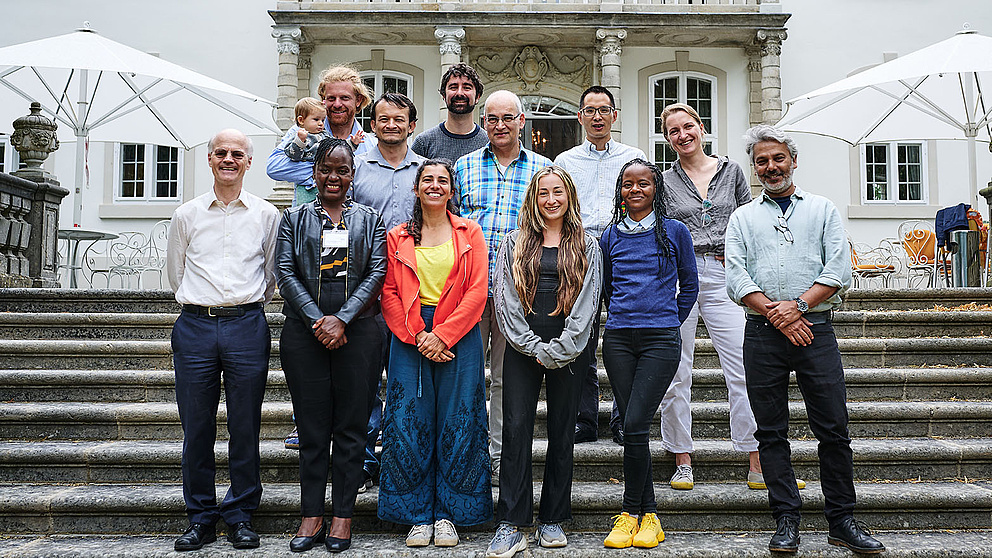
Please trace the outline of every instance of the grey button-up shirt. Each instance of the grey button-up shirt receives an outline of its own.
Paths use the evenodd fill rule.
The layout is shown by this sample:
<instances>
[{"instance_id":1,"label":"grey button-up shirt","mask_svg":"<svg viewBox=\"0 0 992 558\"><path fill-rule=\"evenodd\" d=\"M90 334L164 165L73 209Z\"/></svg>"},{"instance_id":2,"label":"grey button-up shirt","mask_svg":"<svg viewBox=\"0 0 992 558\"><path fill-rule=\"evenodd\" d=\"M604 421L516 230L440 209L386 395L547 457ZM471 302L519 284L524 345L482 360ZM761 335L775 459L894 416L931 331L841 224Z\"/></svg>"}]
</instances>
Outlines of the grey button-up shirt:
<instances>
[{"instance_id":1,"label":"grey button-up shirt","mask_svg":"<svg viewBox=\"0 0 992 558\"><path fill-rule=\"evenodd\" d=\"M727 292L731 299L740 304L746 295L761 291L772 301L791 300L803 294L815 283L838 288L836 293L809 311L818 312L834 309L841 304L841 294L850 287L852 275L848 243L839 212L832 202L821 196L809 194L797 187L791 197L792 202L784 214L778 203L765 193L735 211L730 218L725 239ZM784 219L794 241L789 243L779 221L780 216ZM750 308L744 307L749 314L755 314Z\"/></svg>"},{"instance_id":2,"label":"grey button-up shirt","mask_svg":"<svg viewBox=\"0 0 992 558\"><path fill-rule=\"evenodd\" d=\"M414 182L419 167L425 159L408 149L406 156L398 168L393 168L383 157L377 145L365 153L355 158L355 170L351 193L354 201L374 208L381 213L387 231L411 218L415 197L413 191Z\"/></svg>"},{"instance_id":3,"label":"grey button-up shirt","mask_svg":"<svg viewBox=\"0 0 992 558\"><path fill-rule=\"evenodd\" d=\"M731 215L738 207L751 201L750 187L744 172L738 164L723 155L718 160L716 172L710 182L707 192L707 198L712 205L708 207L704 207L704 201L695 185L685 172L677 160L671 168L663 173L666 210L669 216L683 222L690 231L693 240L694 250L697 254L709 253L724 254L724 235ZM708 216L704 222L704 214Z\"/></svg>"},{"instance_id":4,"label":"grey button-up shirt","mask_svg":"<svg viewBox=\"0 0 992 558\"><path fill-rule=\"evenodd\" d=\"M571 175L577 191L584 229L599 238L612 220L617 181L621 168L628 162L636 158L647 159L644 153L641 149L610 140L603 151L599 151L587 138L579 145L559 154L555 160L555 164L563 168Z\"/></svg>"}]
</instances>

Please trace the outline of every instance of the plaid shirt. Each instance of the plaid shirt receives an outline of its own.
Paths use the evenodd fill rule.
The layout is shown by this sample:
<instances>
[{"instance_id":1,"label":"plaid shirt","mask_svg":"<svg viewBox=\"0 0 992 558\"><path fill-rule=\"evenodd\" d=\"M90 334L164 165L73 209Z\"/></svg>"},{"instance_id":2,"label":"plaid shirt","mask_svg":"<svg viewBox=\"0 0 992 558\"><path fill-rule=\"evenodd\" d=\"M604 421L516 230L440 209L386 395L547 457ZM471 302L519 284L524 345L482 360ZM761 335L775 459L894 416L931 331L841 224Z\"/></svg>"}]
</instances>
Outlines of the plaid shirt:
<instances>
[{"instance_id":1,"label":"plaid shirt","mask_svg":"<svg viewBox=\"0 0 992 558\"><path fill-rule=\"evenodd\" d=\"M505 174L501 175L492 148L488 145L460 158L454 167L460 193L459 202L461 216L476 221L481 227L487 242L489 258L489 291L491 295L497 249L506 233L518 227L518 213L531 178L541 169L552 164L552 160L521 147L518 158L510 163Z\"/></svg>"}]
</instances>

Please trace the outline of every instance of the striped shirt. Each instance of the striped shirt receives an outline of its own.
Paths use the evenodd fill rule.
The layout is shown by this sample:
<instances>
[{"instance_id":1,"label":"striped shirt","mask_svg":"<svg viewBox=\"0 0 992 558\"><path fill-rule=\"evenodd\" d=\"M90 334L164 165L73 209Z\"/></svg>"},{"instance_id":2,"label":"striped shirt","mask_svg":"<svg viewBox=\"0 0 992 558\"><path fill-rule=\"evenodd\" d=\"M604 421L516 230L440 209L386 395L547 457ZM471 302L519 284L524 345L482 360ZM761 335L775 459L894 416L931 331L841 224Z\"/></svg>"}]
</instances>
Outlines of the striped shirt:
<instances>
[{"instance_id":1,"label":"striped shirt","mask_svg":"<svg viewBox=\"0 0 992 558\"><path fill-rule=\"evenodd\" d=\"M615 203L616 184L621 168L628 162L636 158L646 159L644 152L640 149L611 140L607 142L605 150L599 151L587 138L583 143L559 154L554 163L565 169L572 177L578 196L584 229L598 238L611 222Z\"/></svg>"},{"instance_id":2,"label":"striped shirt","mask_svg":"<svg viewBox=\"0 0 992 558\"><path fill-rule=\"evenodd\" d=\"M489 287L491 296L497 250L505 234L518 227L518 214L527 187L534 174L541 169L552 164L551 160L522 147L517 158L508 165L505 172L500 172L495 154L488 145L460 158L454 167L460 195L459 202L461 216L476 221L481 227L487 242L489 258Z\"/></svg>"}]
</instances>

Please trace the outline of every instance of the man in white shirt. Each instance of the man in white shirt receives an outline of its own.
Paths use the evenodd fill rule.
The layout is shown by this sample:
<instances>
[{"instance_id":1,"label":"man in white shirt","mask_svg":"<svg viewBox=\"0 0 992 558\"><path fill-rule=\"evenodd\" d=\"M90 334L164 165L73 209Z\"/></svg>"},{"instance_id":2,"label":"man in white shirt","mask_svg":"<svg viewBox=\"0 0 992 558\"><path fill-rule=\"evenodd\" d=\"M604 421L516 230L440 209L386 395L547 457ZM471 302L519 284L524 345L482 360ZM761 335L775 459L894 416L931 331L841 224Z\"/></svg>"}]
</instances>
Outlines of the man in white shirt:
<instances>
[{"instance_id":1,"label":"man in white shirt","mask_svg":"<svg viewBox=\"0 0 992 558\"><path fill-rule=\"evenodd\" d=\"M258 548L259 539L250 522L261 496L259 445L260 418L270 351L270 333L262 306L271 300L275 288L274 251L280 213L272 204L242 189L244 175L252 162L252 143L238 130L223 130L208 142L208 163L215 179L212 190L178 207L171 221L167 257L168 278L183 309L172 330L177 404L184 432L182 464L184 498L190 526L175 542L176 551L195 550L216 539L215 523L222 518L228 526L227 538L235 548ZM214 447L217 409L222 375L225 389L229 439L229 465L231 486L219 507L216 500Z\"/></svg>"},{"instance_id":2,"label":"man in white shirt","mask_svg":"<svg viewBox=\"0 0 992 558\"><path fill-rule=\"evenodd\" d=\"M584 229L598 238L611 222L618 176L621 169L626 163L636 158L647 159L641 149L614 141L611 136L612 125L618 115L612 93L604 87L596 85L587 89L580 98L580 107L577 116L585 132L585 140L580 144L558 155L554 163L562 167L572 176L580 203ZM599 312L597 314L587 348L590 364L580 398L575 437L575 443L595 441L598 436L598 414L599 392L596 353L599 335ZM622 444L623 432L617 409L614 404L610 424L615 443Z\"/></svg>"}]
</instances>

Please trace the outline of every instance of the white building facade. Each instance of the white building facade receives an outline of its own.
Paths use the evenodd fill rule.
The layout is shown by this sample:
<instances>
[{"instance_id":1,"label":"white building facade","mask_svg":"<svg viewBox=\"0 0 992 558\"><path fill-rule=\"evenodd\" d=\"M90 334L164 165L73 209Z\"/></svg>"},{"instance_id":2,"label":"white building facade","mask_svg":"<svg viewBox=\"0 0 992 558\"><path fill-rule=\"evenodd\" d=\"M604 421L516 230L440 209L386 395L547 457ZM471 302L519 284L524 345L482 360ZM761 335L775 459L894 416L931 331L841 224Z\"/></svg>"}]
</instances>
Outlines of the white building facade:
<instances>
[{"instance_id":1,"label":"white building facade","mask_svg":"<svg viewBox=\"0 0 992 558\"><path fill-rule=\"evenodd\" d=\"M78 2L38 0L8 5L0 43L14 44L72 31L85 20L105 36L278 102L273 116L280 127L289 127L296 98L315 95L319 71L335 63L353 64L377 93L399 90L412 98L420 110L419 130L429 129L444 118L443 103L437 91L441 74L451 64L464 60L477 68L488 92L507 88L523 97L528 118L523 140L528 147L552 156L582 140L575 113L581 91L599 83L614 91L620 110L616 139L639 147L661 164L673 158L658 130L656 115L669 101L692 103L706 120L710 149L747 165L741 135L751 124L777 122L787 100L895 56L913 51L951 36L966 22L980 33L992 35L992 3L982 0L947 3L934 1L684 0L542 0L295 1L253 0L214 2L187 0L139 5L118 0ZM873 244L894 234L899 221L912 218L932 219L939 208L969 201L988 215L984 201L969 200L966 142L920 140L852 147L835 140L797 133L800 150L797 185L835 201L854 240ZM110 231L147 230L181 204L212 187L203 146L190 151L154 145L92 143L88 155L88 186L84 181L83 227ZM283 201L289 190L264 176L265 159L277 138L257 135L253 166L245 180L249 191ZM45 165L68 187L84 177L74 177L74 145L65 142ZM986 144L978 144L979 189L992 179L992 157ZM63 201L62 226L71 226L72 194ZM6 172L17 162L8 144L0 157ZM0 123L0 133L10 134L10 123ZM17 24L44 20L44 25Z\"/></svg>"}]
</instances>

